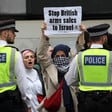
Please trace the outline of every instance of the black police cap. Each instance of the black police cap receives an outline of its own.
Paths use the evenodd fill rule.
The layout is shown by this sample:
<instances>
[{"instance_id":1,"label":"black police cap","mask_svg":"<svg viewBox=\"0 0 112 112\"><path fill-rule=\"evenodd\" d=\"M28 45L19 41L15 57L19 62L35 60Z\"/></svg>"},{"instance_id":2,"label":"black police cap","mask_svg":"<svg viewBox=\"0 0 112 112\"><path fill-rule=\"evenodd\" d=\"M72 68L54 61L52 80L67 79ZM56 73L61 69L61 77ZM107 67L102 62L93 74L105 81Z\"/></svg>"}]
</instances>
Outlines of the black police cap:
<instances>
[{"instance_id":1,"label":"black police cap","mask_svg":"<svg viewBox=\"0 0 112 112\"><path fill-rule=\"evenodd\" d=\"M108 33L108 28L111 26L108 24L99 24L101 25L97 25L92 27L87 28L87 30L90 36L93 37L101 36L107 33Z\"/></svg>"},{"instance_id":2,"label":"black police cap","mask_svg":"<svg viewBox=\"0 0 112 112\"><path fill-rule=\"evenodd\" d=\"M9 29L13 30L15 32L19 32L15 27L15 20L14 19L10 19L8 20L0 20L0 30L4 30Z\"/></svg>"}]
</instances>

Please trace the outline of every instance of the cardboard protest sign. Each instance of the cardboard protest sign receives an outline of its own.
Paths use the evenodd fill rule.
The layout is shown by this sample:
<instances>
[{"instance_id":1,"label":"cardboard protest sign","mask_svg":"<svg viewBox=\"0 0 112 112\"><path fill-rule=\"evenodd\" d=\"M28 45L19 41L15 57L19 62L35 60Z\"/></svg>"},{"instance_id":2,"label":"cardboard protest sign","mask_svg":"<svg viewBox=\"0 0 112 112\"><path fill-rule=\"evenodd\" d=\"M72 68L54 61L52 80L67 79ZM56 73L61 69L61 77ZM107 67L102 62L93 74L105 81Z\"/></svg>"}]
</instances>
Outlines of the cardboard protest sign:
<instances>
[{"instance_id":1,"label":"cardboard protest sign","mask_svg":"<svg viewBox=\"0 0 112 112\"><path fill-rule=\"evenodd\" d=\"M45 32L46 35L61 34L76 34L81 33L79 29L79 25L81 24L82 12L82 8L79 6L75 6L73 7L45 7L44 10L44 19L47 25L47 28Z\"/></svg>"}]
</instances>

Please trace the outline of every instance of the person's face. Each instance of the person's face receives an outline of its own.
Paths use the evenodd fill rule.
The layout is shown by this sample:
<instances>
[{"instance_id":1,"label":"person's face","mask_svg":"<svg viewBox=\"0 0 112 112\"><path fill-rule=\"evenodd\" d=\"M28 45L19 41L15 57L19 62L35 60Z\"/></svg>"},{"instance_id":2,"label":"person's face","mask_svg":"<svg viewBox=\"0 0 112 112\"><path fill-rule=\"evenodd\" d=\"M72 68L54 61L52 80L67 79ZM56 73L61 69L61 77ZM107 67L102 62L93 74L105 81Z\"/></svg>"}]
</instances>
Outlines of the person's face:
<instances>
[{"instance_id":1,"label":"person's face","mask_svg":"<svg viewBox=\"0 0 112 112\"><path fill-rule=\"evenodd\" d=\"M35 58L34 53L30 52L28 52L23 55L23 60L24 64L27 69L32 69L34 65Z\"/></svg>"},{"instance_id":2,"label":"person's face","mask_svg":"<svg viewBox=\"0 0 112 112\"><path fill-rule=\"evenodd\" d=\"M6 40L8 44L14 44L16 35L14 31L13 30L9 30L8 29L7 34Z\"/></svg>"},{"instance_id":3,"label":"person's face","mask_svg":"<svg viewBox=\"0 0 112 112\"><path fill-rule=\"evenodd\" d=\"M64 51L59 50L59 52L58 50L55 56L56 57L66 57L66 53L65 55Z\"/></svg>"},{"instance_id":4,"label":"person's face","mask_svg":"<svg viewBox=\"0 0 112 112\"><path fill-rule=\"evenodd\" d=\"M51 54L53 50L53 49L50 45L47 51L47 55L50 56L51 56Z\"/></svg>"}]
</instances>

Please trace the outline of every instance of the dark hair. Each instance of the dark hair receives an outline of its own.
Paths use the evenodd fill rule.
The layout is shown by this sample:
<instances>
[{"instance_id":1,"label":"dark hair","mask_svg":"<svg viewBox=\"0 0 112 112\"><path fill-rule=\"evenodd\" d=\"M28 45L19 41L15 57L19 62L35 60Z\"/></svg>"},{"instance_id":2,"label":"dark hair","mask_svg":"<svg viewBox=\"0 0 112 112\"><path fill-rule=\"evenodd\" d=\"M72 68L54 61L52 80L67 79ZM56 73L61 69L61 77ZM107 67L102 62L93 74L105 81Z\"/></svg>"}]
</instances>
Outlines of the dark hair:
<instances>
[{"instance_id":1,"label":"dark hair","mask_svg":"<svg viewBox=\"0 0 112 112\"><path fill-rule=\"evenodd\" d=\"M62 44L58 44L60 45L55 46L52 52L51 57L51 58L55 58L54 57L59 50L63 51L65 54L67 58L69 56L70 48L69 46Z\"/></svg>"},{"instance_id":2,"label":"dark hair","mask_svg":"<svg viewBox=\"0 0 112 112\"><path fill-rule=\"evenodd\" d=\"M86 30L84 33L84 39L85 41L84 48L87 49L90 47L87 45L89 41L90 43L91 40L89 34Z\"/></svg>"},{"instance_id":3,"label":"dark hair","mask_svg":"<svg viewBox=\"0 0 112 112\"><path fill-rule=\"evenodd\" d=\"M107 42L108 43L104 44L104 48L108 50L112 50L112 34L110 33L108 33L107 36Z\"/></svg>"}]
</instances>

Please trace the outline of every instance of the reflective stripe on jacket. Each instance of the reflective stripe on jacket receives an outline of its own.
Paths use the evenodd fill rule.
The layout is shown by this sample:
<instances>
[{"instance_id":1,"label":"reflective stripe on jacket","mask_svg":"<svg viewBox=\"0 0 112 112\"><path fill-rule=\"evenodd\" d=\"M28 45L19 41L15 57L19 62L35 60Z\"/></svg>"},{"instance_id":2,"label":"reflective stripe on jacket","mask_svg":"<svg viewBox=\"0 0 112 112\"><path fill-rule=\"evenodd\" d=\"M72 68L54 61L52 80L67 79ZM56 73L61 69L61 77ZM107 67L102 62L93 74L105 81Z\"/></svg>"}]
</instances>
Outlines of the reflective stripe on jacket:
<instances>
[{"instance_id":1,"label":"reflective stripe on jacket","mask_svg":"<svg viewBox=\"0 0 112 112\"><path fill-rule=\"evenodd\" d=\"M14 72L15 68L14 70L15 64L15 59L16 49L9 47L0 47L0 93L1 93L8 90L15 90L16 88L15 76Z\"/></svg>"},{"instance_id":2,"label":"reflective stripe on jacket","mask_svg":"<svg viewBox=\"0 0 112 112\"><path fill-rule=\"evenodd\" d=\"M79 86L80 84L79 89L83 91L102 90L112 90L112 52L107 51L109 50L101 49L89 49L79 53L78 56L77 62L78 66L79 75L80 81Z\"/></svg>"}]
</instances>

